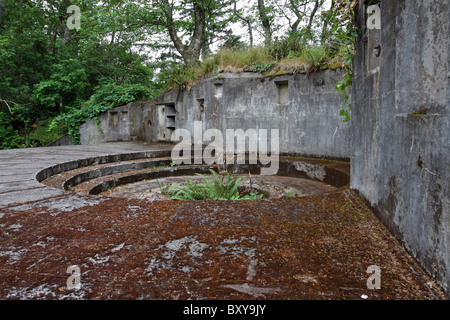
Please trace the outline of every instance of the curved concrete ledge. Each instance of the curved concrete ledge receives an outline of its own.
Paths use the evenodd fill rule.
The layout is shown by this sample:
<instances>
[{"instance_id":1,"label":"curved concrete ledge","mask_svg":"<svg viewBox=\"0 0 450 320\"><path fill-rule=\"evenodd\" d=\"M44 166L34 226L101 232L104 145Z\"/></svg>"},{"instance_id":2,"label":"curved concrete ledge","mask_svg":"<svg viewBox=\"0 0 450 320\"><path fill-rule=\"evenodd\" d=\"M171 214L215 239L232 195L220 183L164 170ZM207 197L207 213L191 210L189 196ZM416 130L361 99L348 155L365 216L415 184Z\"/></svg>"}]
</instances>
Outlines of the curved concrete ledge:
<instances>
[{"instance_id":1,"label":"curved concrete ledge","mask_svg":"<svg viewBox=\"0 0 450 320\"><path fill-rule=\"evenodd\" d=\"M348 172L325 165L327 161L322 161L322 165L312 164L313 159L309 159L310 162L304 161L280 161L278 174L275 176L282 176L307 179L325 183L337 188L347 188L349 184L349 176ZM131 173L128 175L116 177L102 181L89 190L89 194L97 195L114 188L120 186L145 180L150 180L175 176L193 175L197 173L204 174L209 174L209 169L214 169L217 173L217 166L205 165L190 165L184 166L165 168L149 171ZM262 165L254 164L242 164L240 165L230 165L226 168L236 174L245 174L260 175ZM86 172L86 177L90 174ZM65 183L70 180L69 178Z\"/></svg>"},{"instance_id":2,"label":"curved concrete ledge","mask_svg":"<svg viewBox=\"0 0 450 320\"><path fill-rule=\"evenodd\" d=\"M151 160L147 161L135 162L123 164L112 165L87 171L73 176L67 179L63 182L61 187L65 190L68 190L73 187L81 183L94 179L106 176L125 172L153 168L151 167L165 166L169 165L171 162L170 158L164 160Z\"/></svg>"},{"instance_id":3,"label":"curved concrete ledge","mask_svg":"<svg viewBox=\"0 0 450 320\"><path fill-rule=\"evenodd\" d=\"M50 198L63 196L67 187L98 177L134 169L139 169L151 164L160 165L167 165L169 160L158 162L151 158L162 158L170 156L173 144L154 144L150 145L141 143L121 142L116 142L97 145L53 147L9 150L0 151L0 208L15 206L25 203L30 203ZM323 177L318 180L337 187L342 187L348 185L349 177L348 171L342 170L331 161L304 158L299 162L280 161L280 167L278 175L297 176L304 178L312 178ZM92 166L110 163L113 166L95 171L89 171L65 181L62 188L53 188L40 183L49 177L80 168ZM242 167L246 174L250 168L252 173L259 174L259 167L250 165L246 167ZM132 160L148 159L149 163L135 164ZM128 164L119 164L127 161L131 162ZM123 178L123 182L131 178ZM287 156L282 159L289 159Z\"/></svg>"},{"instance_id":4,"label":"curved concrete ledge","mask_svg":"<svg viewBox=\"0 0 450 320\"><path fill-rule=\"evenodd\" d=\"M161 157L169 155L173 145L169 144L159 144L149 145L141 143L118 142L86 146L69 146L34 148L6 150L0 150L0 208L14 207L26 203L31 203L65 195L64 190L47 186L40 182L53 175L84 166L102 163L108 163L148 157Z\"/></svg>"},{"instance_id":5,"label":"curved concrete ledge","mask_svg":"<svg viewBox=\"0 0 450 320\"><path fill-rule=\"evenodd\" d=\"M170 151L164 150L162 151L136 152L134 153L121 153L110 155L94 157L83 159L79 159L72 161L57 164L53 166L45 168L40 171L36 174L36 180L40 182L50 177L64 172L73 170L85 167L103 164L120 162L123 161L135 160L149 158L153 158L166 157L170 156Z\"/></svg>"},{"instance_id":6,"label":"curved concrete ledge","mask_svg":"<svg viewBox=\"0 0 450 320\"><path fill-rule=\"evenodd\" d=\"M120 186L145 180L149 180L174 176L200 174L209 174L209 168L218 171L217 166L207 164L169 167L172 161L167 150L143 153L121 154L88 158L59 164L43 169L37 174L38 180L43 181L61 173L67 173L61 184L62 190L69 190L87 181L101 179L94 186L90 186L88 191L83 189L83 193L97 195L110 189ZM278 171L276 175L290 177L307 179L322 182L337 188L349 187L349 177L348 170L341 169L346 163L329 160L283 156L278 163ZM227 171L238 174L246 174L261 175L261 169L268 166L259 162L255 164L237 164L227 165ZM150 169L163 166L167 166L158 170L146 171ZM55 183L45 181L47 185L55 186ZM146 159L163 156L165 158ZM83 172L77 172L80 168Z\"/></svg>"},{"instance_id":7,"label":"curved concrete ledge","mask_svg":"<svg viewBox=\"0 0 450 320\"><path fill-rule=\"evenodd\" d=\"M93 187L89 190L89 194L93 195L97 195L110 189L120 186L141 181L146 180L163 178L173 176L195 175L196 173L205 174L209 173L209 169L214 167L208 166L197 166L193 165L191 166L184 166L175 168L159 169L122 176L103 181Z\"/></svg>"},{"instance_id":8,"label":"curved concrete ledge","mask_svg":"<svg viewBox=\"0 0 450 320\"><path fill-rule=\"evenodd\" d=\"M94 173L99 175L133 167L132 162L142 157L167 155L172 146L114 143L95 146L74 146L0 151L0 299L179 299L246 299L254 297L261 299L358 299L363 294L375 299L440 299L444 297L438 288L429 289L430 280L382 226L363 202L348 189L348 164L318 159L281 158L279 174L289 176L296 175L343 187L341 191L318 196L252 201L162 201L158 203L135 199L113 198L75 193L44 185L37 181L54 174L60 174L72 168L101 163L110 169ZM370 291L366 289L366 267L375 263L391 273L383 275L383 290ZM75 292L66 287L66 268L77 263L82 271L82 288ZM176 170L193 170L195 165L151 170L146 173ZM258 167L242 166L239 170L257 172ZM185 282L189 287L189 292L178 286ZM140 161L150 165L151 159ZM206 170L208 166L201 166L198 170ZM79 177L80 181L90 176Z\"/></svg>"}]
</instances>

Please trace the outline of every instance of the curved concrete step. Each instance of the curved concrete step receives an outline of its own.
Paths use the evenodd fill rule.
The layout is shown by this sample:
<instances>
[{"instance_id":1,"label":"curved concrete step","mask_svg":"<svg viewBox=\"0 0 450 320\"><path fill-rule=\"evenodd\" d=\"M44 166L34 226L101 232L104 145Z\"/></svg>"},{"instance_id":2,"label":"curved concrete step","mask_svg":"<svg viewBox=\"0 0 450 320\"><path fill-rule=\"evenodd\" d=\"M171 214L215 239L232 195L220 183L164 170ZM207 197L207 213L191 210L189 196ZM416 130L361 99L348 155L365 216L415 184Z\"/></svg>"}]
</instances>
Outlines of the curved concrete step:
<instances>
[{"instance_id":1,"label":"curved concrete step","mask_svg":"<svg viewBox=\"0 0 450 320\"><path fill-rule=\"evenodd\" d=\"M41 183L47 178L67 171L88 165L140 158L160 156L170 156L174 144L164 144L160 143L152 144L125 142L112 142L99 145L86 145L51 147L0 150L0 208L11 208L27 203L31 204L46 199L55 199L66 196L78 198L74 195L66 194L59 184L55 186L46 185ZM49 200L47 205L53 200Z\"/></svg>"},{"instance_id":2,"label":"curved concrete step","mask_svg":"<svg viewBox=\"0 0 450 320\"><path fill-rule=\"evenodd\" d=\"M153 151L147 151L131 153L120 153L116 154L99 156L79 159L67 162L60 163L43 169L38 172L35 177L38 182L41 182L51 177L65 172L74 170L86 167L99 165L104 164L108 164L120 162L136 160L143 159L150 159L157 158L170 157L171 153L171 150L155 150Z\"/></svg>"},{"instance_id":3,"label":"curved concrete step","mask_svg":"<svg viewBox=\"0 0 450 320\"><path fill-rule=\"evenodd\" d=\"M201 165L188 165L186 166L182 166L150 170L142 170L129 173L125 175L110 176L101 181L96 181L95 185L89 189L88 193L92 195L97 195L114 188L128 184L148 180L152 180L176 176L183 176L199 174L208 174L210 173L209 169L218 169L213 166Z\"/></svg>"},{"instance_id":4,"label":"curved concrete step","mask_svg":"<svg viewBox=\"0 0 450 320\"><path fill-rule=\"evenodd\" d=\"M123 163L114 164L110 164L106 166L98 167L92 170L88 170L81 173L76 174L67 179L62 183L61 187L65 190L71 189L79 184L90 180L121 173L125 172L134 171L145 169L150 169L155 167L168 166L170 165L172 161L171 158L159 158L155 159L140 161L130 161Z\"/></svg>"},{"instance_id":5,"label":"curved concrete step","mask_svg":"<svg viewBox=\"0 0 450 320\"><path fill-rule=\"evenodd\" d=\"M59 164L43 169L36 175L38 180L47 177L46 179L41 181L46 184L63 190L87 194L97 195L116 187L136 182L174 176L193 175L197 173L208 174L211 167L218 173L218 165L192 165L171 166L170 150L155 151L111 155L76 160ZM283 156L279 159L277 176L283 176L307 179L322 182L339 189L348 187L349 181L348 163L338 161L309 158ZM251 164L227 165L226 170L238 174L244 174L261 175L261 168L270 166L259 164Z\"/></svg>"},{"instance_id":6,"label":"curved concrete step","mask_svg":"<svg viewBox=\"0 0 450 320\"><path fill-rule=\"evenodd\" d=\"M144 170L126 171L101 177L86 181L72 191L87 193L97 195L114 188L125 185L146 180L151 180L176 176L193 175L197 173L204 174L210 174L209 170L212 169L218 172L218 167L213 165L188 165L186 166L179 166L155 169L148 168ZM279 170L277 176L282 176L300 178L319 181L340 189L348 187L349 177L345 171L332 166L324 166L303 161L279 161ZM227 169L235 174L246 174L259 175L261 171L261 166L245 164L237 166L229 165Z\"/></svg>"}]
</instances>

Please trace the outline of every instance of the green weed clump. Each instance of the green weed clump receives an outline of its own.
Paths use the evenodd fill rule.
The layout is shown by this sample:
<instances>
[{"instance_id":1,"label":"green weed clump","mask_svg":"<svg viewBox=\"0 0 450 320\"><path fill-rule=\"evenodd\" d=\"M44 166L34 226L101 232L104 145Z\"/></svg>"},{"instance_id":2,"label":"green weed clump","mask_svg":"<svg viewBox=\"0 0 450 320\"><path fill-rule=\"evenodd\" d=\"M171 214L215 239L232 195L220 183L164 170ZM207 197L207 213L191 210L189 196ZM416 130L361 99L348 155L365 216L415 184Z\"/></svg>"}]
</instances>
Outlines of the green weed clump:
<instances>
[{"instance_id":1,"label":"green weed clump","mask_svg":"<svg viewBox=\"0 0 450 320\"><path fill-rule=\"evenodd\" d=\"M170 186L165 186L159 185L162 193L170 196L174 200L189 200L193 201L204 200L255 200L260 199L264 196L255 192L251 192L250 194L242 195L240 191L240 187L244 179L240 178L234 177L229 173L225 176L218 175L214 170L210 169L213 178L209 178L201 174L196 174L203 179L202 180L204 184L198 184L191 179L187 178L185 180L185 186L179 186L177 183Z\"/></svg>"},{"instance_id":2,"label":"green weed clump","mask_svg":"<svg viewBox=\"0 0 450 320\"><path fill-rule=\"evenodd\" d=\"M250 48L246 47L226 48L222 48L216 53L207 57L193 66L175 66L169 73L167 80L167 89L184 88L189 88L205 78L213 76L218 77L220 73L228 73L257 72L269 77L287 74L304 73L308 74L312 71L317 71L327 69L335 69L343 67L343 57L344 53L339 43L330 45L307 45L302 42L287 38L289 39L278 40L269 47L258 46Z\"/></svg>"}]
</instances>

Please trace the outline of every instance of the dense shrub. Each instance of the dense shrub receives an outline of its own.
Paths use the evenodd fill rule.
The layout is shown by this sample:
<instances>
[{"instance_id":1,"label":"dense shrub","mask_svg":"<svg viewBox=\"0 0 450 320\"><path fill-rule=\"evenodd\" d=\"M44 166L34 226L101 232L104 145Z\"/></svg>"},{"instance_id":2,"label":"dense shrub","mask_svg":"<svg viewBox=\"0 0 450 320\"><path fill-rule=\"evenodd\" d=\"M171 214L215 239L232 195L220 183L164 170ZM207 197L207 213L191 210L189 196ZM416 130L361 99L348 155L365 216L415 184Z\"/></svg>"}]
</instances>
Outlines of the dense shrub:
<instances>
[{"instance_id":1,"label":"dense shrub","mask_svg":"<svg viewBox=\"0 0 450 320\"><path fill-rule=\"evenodd\" d=\"M171 199L176 200L253 200L260 199L264 196L253 191L249 194L242 194L240 187L244 179L240 178L234 177L229 173L225 176L218 175L214 170L210 169L213 178L209 178L204 175L196 174L201 177L204 184L198 184L191 179L186 178L184 187L174 184L167 188L164 192L171 195Z\"/></svg>"},{"instance_id":2,"label":"dense shrub","mask_svg":"<svg viewBox=\"0 0 450 320\"><path fill-rule=\"evenodd\" d=\"M94 95L86 102L80 106L71 108L66 112L54 118L50 126L51 131L58 126L66 128L66 133L70 135L74 144L79 144L80 140L79 126L92 119L96 119L98 115L112 108L124 105L133 101L149 99L153 97L152 93L150 89L140 84L116 85L113 83L106 83L97 87Z\"/></svg>"}]
</instances>

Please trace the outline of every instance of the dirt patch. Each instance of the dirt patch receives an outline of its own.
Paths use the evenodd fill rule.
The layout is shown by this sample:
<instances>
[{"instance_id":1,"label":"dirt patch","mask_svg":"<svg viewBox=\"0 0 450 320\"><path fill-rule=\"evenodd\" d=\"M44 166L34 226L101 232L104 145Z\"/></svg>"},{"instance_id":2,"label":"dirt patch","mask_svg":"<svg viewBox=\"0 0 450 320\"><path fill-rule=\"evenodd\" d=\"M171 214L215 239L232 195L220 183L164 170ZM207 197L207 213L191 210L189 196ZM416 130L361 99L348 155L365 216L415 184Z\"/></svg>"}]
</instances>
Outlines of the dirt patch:
<instances>
[{"instance_id":1,"label":"dirt patch","mask_svg":"<svg viewBox=\"0 0 450 320\"><path fill-rule=\"evenodd\" d=\"M134 199L100 197L102 202L54 214L58 210L39 206L22 211L0 210L0 299L263 299L363 299L442 299L446 298L435 284L381 224L359 198L347 191L320 196L272 199L256 201L157 201L153 202ZM381 267L381 290L367 289L367 268L372 265ZM68 278L67 267L79 265L81 286L80 290L70 289L65 285Z\"/></svg>"},{"instance_id":2,"label":"dirt patch","mask_svg":"<svg viewBox=\"0 0 450 320\"><path fill-rule=\"evenodd\" d=\"M272 176L252 176L244 175L239 177L243 178L243 182L241 186L249 192L256 191L254 192L263 193L265 198L272 198L293 197L324 194L336 191L335 188L324 183L305 179L288 177ZM180 176L174 177L163 178L156 180L149 180L121 186L111 189L101 194L101 195L113 197L122 197L130 199L145 199L151 201L170 200L170 196L165 193L160 186L164 188L175 183L181 186L185 185L185 179L187 178L192 180L199 184L203 184L202 179L197 176Z\"/></svg>"}]
</instances>

